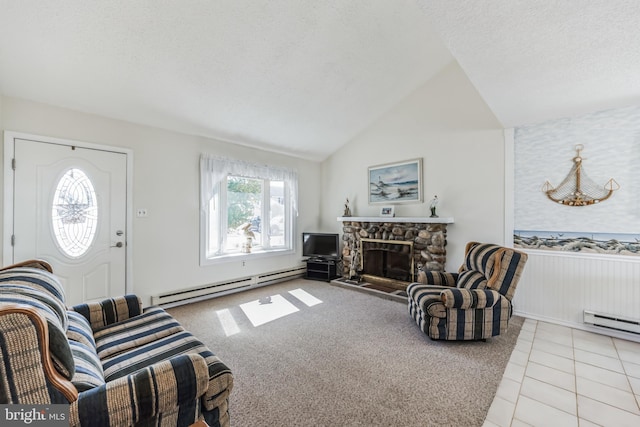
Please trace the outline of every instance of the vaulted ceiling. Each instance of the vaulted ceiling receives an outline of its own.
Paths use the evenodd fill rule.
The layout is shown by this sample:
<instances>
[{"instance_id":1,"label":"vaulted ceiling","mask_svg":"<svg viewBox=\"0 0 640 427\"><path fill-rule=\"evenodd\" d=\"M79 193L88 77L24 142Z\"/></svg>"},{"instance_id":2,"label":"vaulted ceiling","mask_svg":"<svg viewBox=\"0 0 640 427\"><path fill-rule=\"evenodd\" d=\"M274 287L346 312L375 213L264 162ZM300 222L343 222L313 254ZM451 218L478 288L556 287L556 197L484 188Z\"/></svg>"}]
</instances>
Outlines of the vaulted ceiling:
<instances>
[{"instance_id":1,"label":"vaulted ceiling","mask_svg":"<svg viewBox=\"0 0 640 427\"><path fill-rule=\"evenodd\" d=\"M640 103L640 4L634 0L420 0L216 0L212 1L142 0L64 1L0 0L0 93L118 119L229 141L320 161L338 149L456 59L500 122L506 127Z\"/></svg>"}]
</instances>

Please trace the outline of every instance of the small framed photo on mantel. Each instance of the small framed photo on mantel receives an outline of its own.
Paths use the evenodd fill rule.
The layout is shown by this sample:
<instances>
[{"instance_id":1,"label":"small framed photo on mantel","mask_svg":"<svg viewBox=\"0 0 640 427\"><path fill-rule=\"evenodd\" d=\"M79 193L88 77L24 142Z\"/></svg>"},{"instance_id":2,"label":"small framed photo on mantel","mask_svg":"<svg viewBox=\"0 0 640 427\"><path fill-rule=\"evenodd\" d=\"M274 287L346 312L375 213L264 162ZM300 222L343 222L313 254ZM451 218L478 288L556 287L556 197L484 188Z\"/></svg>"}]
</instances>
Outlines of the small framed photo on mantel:
<instances>
[{"instance_id":1,"label":"small framed photo on mantel","mask_svg":"<svg viewBox=\"0 0 640 427\"><path fill-rule=\"evenodd\" d=\"M395 210L393 206L385 206L380 208L380 216L383 217L394 217L395 215Z\"/></svg>"}]
</instances>

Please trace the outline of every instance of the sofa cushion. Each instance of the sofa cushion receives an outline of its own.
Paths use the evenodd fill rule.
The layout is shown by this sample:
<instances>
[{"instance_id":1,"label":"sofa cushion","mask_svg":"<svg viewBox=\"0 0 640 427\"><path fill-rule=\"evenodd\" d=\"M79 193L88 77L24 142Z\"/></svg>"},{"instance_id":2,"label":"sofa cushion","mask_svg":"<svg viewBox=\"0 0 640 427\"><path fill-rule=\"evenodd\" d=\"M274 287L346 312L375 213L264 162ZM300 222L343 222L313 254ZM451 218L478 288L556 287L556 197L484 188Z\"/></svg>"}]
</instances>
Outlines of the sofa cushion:
<instances>
[{"instance_id":1,"label":"sofa cushion","mask_svg":"<svg viewBox=\"0 0 640 427\"><path fill-rule=\"evenodd\" d=\"M174 356L182 354L199 354L204 357L209 367L210 378L220 368L213 365L221 364L225 370L227 369L211 351L200 341L190 333L184 330L173 334L117 354L113 355L102 360L106 381L111 381L118 378L123 377L145 367L161 361L167 360Z\"/></svg>"},{"instance_id":2,"label":"sofa cushion","mask_svg":"<svg viewBox=\"0 0 640 427\"><path fill-rule=\"evenodd\" d=\"M528 257L529 256L525 253L513 250L503 251L498 268L492 280L489 280L489 288L494 289L511 301L515 293L516 288Z\"/></svg>"},{"instance_id":3,"label":"sofa cushion","mask_svg":"<svg viewBox=\"0 0 640 427\"><path fill-rule=\"evenodd\" d=\"M174 333L184 331L184 329L174 318L161 308L157 307L152 307L140 315L111 325L94 333L94 337L96 341L96 347L98 356L102 360L112 356L160 339Z\"/></svg>"},{"instance_id":4,"label":"sofa cushion","mask_svg":"<svg viewBox=\"0 0 640 427\"><path fill-rule=\"evenodd\" d=\"M467 309L483 309L493 307L502 297L497 291L486 289L472 289L454 288L443 291L441 295L442 301L446 308Z\"/></svg>"},{"instance_id":5,"label":"sofa cushion","mask_svg":"<svg viewBox=\"0 0 640 427\"><path fill-rule=\"evenodd\" d=\"M437 271L423 270L419 270L418 277L417 281L424 284L440 286L446 286L455 287L458 279L458 273L441 272Z\"/></svg>"},{"instance_id":6,"label":"sofa cushion","mask_svg":"<svg viewBox=\"0 0 640 427\"><path fill-rule=\"evenodd\" d=\"M75 364L75 373L71 380L79 391L84 391L105 384L104 375L101 362L96 351L96 346L90 326L86 318L79 313L72 311L68 311L69 324L67 335Z\"/></svg>"},{"instance_id":7,"label":"sofa cushion","mask_svg":"<svg viewBox=\"0 0 640 427\"><path fill-rule=\"evenodd\" d=\"M34 308L45 317L48 326L49 340L49 346L52 360L58 372L66 378L71 379L75 369L74 362L66 335L68 320L66 309L63 302L64 298L60 292L62 288L56 278L44 270L22 268L22 269L7 270L0 273L0 304L14 304L30 306Z\"/></svg>"},{"instance_id":8,"label":"sofa cushion","mask_svg":"<svg viewBox=\"0 0 640 427\"><path fill-rule=\"evenodd\" d=\"M82 343L71 340L69 342L75 365L75 372L71 381L79 392L85 391L105 384L105 380L101 363L95 352Z\"/></svg>"},{"instance_id":9,"label":"sofa cushion","mask_svg":"<svg viewBox=\"0 0 640 427\"><path fill-rule=\"evenodd\" d=\"M49 344L53 362L59 372L69 380L73 374L74 369L73 358L65 335L68 325L67 311L64 303L65 299L64 289L57 277L48 271L31 267L17 267L0 271L0 303L13 304L23 304L36 308L46 318L50 337Z\"/></svg>"},{"instance_id":10,"label":"sofa cushion","mask_svg":"<svg viewBox=\"0 0 640 427\"><path fill-rule=\"evenodd\" d=\"M79 313L72 311L68 311L69 325L67 331L67 337L71 340L81 343L96 352L96 345L91 327L86 318Z\"/></svg>"},{"instance_id":11,"label":"sofa cushion","mask_svg":"<svg viewBox=\"0 0 640 427\"><path fill-rule=\"evenodd\" d=\"M426 285L419 283L412 283L407 288L408 298L414 302L421 311L431 316L442 318L446 317L447 313L441 298L442 291L452 288L447 286L438 286Z\"/></svg>"},{"instance_id":12,"label":"sofa cushion","mask_svg":"<svg viewBox=\"0 0 640 427\"><path fill-rule=\"evenodd\" d=\"M67 325L67 310L65 304L64 288L57 278L57 277L47 271L34 268L23 267L8 270L0 271L0 288L3 292L12 293L20 293L29 295L37 299L48 307L47 312L57 317L63 331L66 331Z\"/></svg>"},{"instance_id":13,"label":"sofa cushion","mask_svg":"<svg viewBox=\"0 0 640 427\"><path fill-rule=\"evenodd\" d=\"M485 289L487 286L487 279L484 275L477 271L465 271L460 273L458 278L457 287L467 289Z\"/></svg>"},{"instance_id":14,"label":"sofa cushion","mask_svg":"<svg viewBox=\"0 0 640 427\"><path fill-rule=\"evenodd\" d=\"M227 396L233 385L233 379L230 369L200 341L190 333L184 330L174 318L159 307L152 307L139 316L110 326L94 333L98 352L102 362L106 382L121 378L145 368L152 364L172 359L176 356L184 354L198 354L205 359L209 373L209 387L203 402L204 406L207 411L213 410L226 402ZM229 390L222 394L221 390Z\"/></svg>"},{"instance_id":15,"label":"sofa cushion","mask_svg":"<svg viewBox=\"0 0 640 427\"><path fill-rule=\"evenodd\" d=\"M48 293L62 303L65 304L65 297L64 288L61 283L55 275L45 270L31 267L19 267L0 271L0 286L6 283L19 284L24 285L44 291Z\"/></svg>"},{"instance_id":16,"label":"sofa cushion","mask_svg":"<svg viewBox=\"0 0 640 427\"><path fill-rule=\"evenodd\" d=\"M462 270L473 270L478 271L488 278L492 276L496 263L496 254L501 248L500 246L493 244L469 243Z\"/></svg>"},{"instance_id":17,"label":"sofa cushion","mask_svg":"<svg viewBox=\"0 0 640 427\"><path fill-rule=\"evenodd\" d=\"M96 331L118 322L124 321L139 315L142 313L142 301L135 295L127 295L110 298L95 302L80 304L71 307L71 310L81 313L89 322L93 330Z\"/></svg>"}]
</instances>

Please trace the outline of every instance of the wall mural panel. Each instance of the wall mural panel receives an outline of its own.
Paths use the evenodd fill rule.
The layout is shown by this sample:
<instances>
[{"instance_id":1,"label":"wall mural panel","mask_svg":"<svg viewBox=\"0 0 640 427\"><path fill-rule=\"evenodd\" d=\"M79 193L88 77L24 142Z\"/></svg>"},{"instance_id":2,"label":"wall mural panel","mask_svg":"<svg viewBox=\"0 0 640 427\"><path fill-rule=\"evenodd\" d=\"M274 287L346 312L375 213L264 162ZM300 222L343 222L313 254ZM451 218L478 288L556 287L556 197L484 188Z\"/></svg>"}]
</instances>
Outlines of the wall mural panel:
<instances>
[{"instance_id":1,"label":"wall mural panel","mask_svg":"<svg viewBox=\"0 0 640 427\"><path fill-rule=\"evenodd\" d=\"M517 247L555 250L640 255L640 105L626 108L598 112L578 117L553 120L534 125L518 127L514 131L515 157L515 218L514 243ZM546 181L557 185L563 181L574 164L578 145L583 147L580 153L584 170L592 181L604 187L611 178L621 187L605 200L586 206L568 206L554 202L548 198L543 190Z\"/></svg>"}]
</instances>

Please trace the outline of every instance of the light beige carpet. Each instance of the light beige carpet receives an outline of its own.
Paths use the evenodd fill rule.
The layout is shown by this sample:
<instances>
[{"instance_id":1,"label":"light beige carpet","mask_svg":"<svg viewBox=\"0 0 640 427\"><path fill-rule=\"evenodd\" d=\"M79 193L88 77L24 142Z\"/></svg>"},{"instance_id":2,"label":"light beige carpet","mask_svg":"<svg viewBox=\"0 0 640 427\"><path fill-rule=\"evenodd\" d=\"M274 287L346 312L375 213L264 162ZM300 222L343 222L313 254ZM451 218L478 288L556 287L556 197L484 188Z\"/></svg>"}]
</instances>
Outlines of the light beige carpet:
<instances>
[{"instance_id":1,"label":"light beige carpet","mask_svg":"<svg viewBox=\"0 0 640 427\"><path fill-rule=\"evenodd\" d=\"M423 334L408 314L406 304L319 282L300 279L167 310L207 345L233 370L235 382L230 401L231 425L235 427L320 426L481 426L494 396L522 325L523 318L512 317L507 334L482 342L455 342L433 341ZM279 314L283 316L256 327L253 323L264 322L260 315L274 317ZM306 293L321 301L303 302Z\"/></svg>"}]
</instances>

